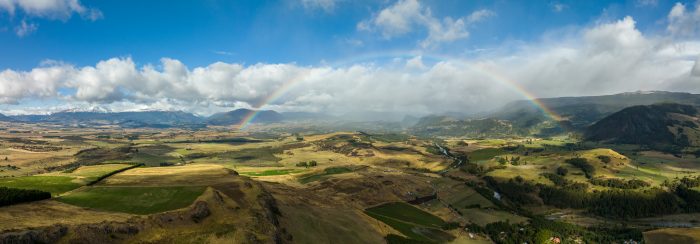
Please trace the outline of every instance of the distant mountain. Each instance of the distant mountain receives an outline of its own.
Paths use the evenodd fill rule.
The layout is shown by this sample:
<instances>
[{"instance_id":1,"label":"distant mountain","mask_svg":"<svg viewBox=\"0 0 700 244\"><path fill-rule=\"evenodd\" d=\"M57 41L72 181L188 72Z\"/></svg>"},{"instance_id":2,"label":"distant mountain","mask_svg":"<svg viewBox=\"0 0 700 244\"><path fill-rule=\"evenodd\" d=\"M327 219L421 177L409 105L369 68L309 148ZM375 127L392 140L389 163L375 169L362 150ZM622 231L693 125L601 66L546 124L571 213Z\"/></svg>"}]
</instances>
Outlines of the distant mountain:
<instances>
[{"instance_id":1,"label":"distant mountain","mask_svg":"<svg viewBox=\"0 0 700 244\"><path fill-rule=\"evenodd\" d=\"M700 147L700 111L698 106L669 103L661 104L635 106L629 107L606 117L589 127L585 132L584 136L585 140L613 143L648 145L654 148L683 147L693 146L694 147Z\"/></svg>"},{"instance_id":2,"label":"distant mountain","mask_svg":"<svg viewBox=\"0 0 700 244\"><path fill-rule=\"evenodd\" d=\"M0 114L0 121L11 121L15 120L9 117L4 115L5 114Z\"/></svg>"},{"instance_id":3,"label":"distant mountain","mask_svg":"<svg viewBox=\"0 0 700 244\"><path fill-rule=\"evenodd\" d=\"M211 116L206 120L207 124L214 125L230 125L237 124L244 120L247 117L257 112L257 115L252 119L251 123L266 123L281 122L283 118L282 114L272 110L265 110L259 111L247 109L238 109L223 113L218 113Z\"/></svg>"},{"instance_id":4,"label":"distant mountain","mask_svg":"<svg viewBox=\"0 0 700 244\"><path fill-rule=\"evenodd\" d=\"M659 103L675 103L693 105L700 105L700 94L681 93L676 92L652 91L650 92L633 92L610 95L596 96L570 97L546 98L539 99L539 102L558 115L567 120L570 125L574 128L584 128L607 116L630 106L658 104ZM512 121L516 126L523 127L531 126L549 119L542 111L530 101L521 100L510 103L492 115L491 117L508 120Z\"/></svg>"},{"instance_id":5,"label":"distant mountain","mask_svg":"<svg viewBox=\"0 0 700 244\"><path fill-rule=\"evenodd\" d=\"M186 126L203 123L203 119L192 114L180 111L148 111L126 112L83 112L65 111L46 115L28 115L12 116L15 120L27 122L46 123L54 123L70 125L130 125L128 127L154 127L158 128L169 127Z\"/></svg>"}]
</instances>

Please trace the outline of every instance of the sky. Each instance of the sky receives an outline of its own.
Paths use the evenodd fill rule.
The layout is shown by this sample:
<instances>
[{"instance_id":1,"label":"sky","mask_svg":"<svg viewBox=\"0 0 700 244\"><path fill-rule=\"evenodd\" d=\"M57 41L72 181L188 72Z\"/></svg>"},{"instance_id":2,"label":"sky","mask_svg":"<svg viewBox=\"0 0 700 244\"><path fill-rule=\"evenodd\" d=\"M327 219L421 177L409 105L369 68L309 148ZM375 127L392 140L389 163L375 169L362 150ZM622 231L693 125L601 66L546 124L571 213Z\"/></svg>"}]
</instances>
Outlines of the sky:
<instances>
[{"instance_id":1,"label":"sky","mask_svg":"<svg viewBox=\"0 0 700 244\"><path fill-rule=\"evenodd\" d=\"M370 0L190 1L129 0L115 1L61 0L0 0L0 114L40 114L68 110L105 109L113 111L180 110L202 115L242 108L319 112L338 114L372 112L420 115L451 112L474 113L497 109L514 100L549 97L595 95L638 91L661 90L700 93L700 2L641 0L615 1L554 1Z\"/></svg>"}]
</instances>

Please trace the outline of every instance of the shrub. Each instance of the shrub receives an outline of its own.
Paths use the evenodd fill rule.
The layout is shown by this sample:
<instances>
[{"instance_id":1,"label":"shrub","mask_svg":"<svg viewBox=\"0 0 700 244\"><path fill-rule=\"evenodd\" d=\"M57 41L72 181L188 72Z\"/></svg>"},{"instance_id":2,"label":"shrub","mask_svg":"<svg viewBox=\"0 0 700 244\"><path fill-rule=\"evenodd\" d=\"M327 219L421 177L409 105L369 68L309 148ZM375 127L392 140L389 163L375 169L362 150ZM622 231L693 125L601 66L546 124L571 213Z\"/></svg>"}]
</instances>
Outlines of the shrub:
<instances>
[{"instance_id":1,"label":"shrub","mask_svg":"<svg viewBox=\"0 0 700 244\"><path fill-rule=\"evenodd\" d=\"M556 171L557 174L561 176L566 176L568 173L568 169L564 167L560 166L559 166Z\"/></svg>"}]
</instances>

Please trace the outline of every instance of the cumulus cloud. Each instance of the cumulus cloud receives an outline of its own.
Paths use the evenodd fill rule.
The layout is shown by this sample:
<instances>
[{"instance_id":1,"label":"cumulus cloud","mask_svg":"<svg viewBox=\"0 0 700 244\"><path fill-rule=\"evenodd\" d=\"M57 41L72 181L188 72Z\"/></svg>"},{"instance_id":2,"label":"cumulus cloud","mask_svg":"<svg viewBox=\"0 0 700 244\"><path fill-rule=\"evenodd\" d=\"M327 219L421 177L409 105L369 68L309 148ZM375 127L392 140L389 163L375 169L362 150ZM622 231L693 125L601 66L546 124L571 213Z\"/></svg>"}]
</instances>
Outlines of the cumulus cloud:
<instances>
[{"instance_id":1,"label":"cumulus cloud","mask_svg":"<svg viewBox=\"0 0 700 244\"><path fill-rule=\"evenodd\" d=\"M397 36L401 36L414 31L418 28L425 28L428 32L428 37L419 43L424 48L445 42L452 42L459 39L467 38L469 34L467 27L472 24L495 15L494 11L486 10L478 10L465 17L454 19L451 17L445 17L440 19L433 16L430 8L423 6L416 0L400 0L392 5L379 11L373 18L358 23L357 27L359 30L370 31L375 30L381 32L384 38L389 39Z\"/></svg>"},{"instance_id":2,"label":"cumulus cloud","mask_svg":"<svg viewBox=\"0 0 700 244\"><path fill-rule=\"evenodd\" d=\"M11 17L22 13L22 20L15 28L15 32L19 37L23 37L35 32L38 28L37 24L28 22L28 19L35 18L44 18L54 20L60 20L65 21L75 14L77 14L83 18L93 21L104 17L100 10L83 6L79 0L0 0L0 12L7 12Z\"/></svg>"},{"instance_id":3,"label":"cumulus cloud","mask_svg":"<svg viewBox=\"0 0 700 244\"><path fill-rule=\"evenodd\" d=\"M667 17L669 23L668 24L667 29L671 34L675 36L686 37L692 37L697 36L700 32L700 3L695 3L695 9L687 9L687 6L682 3L676 3L670 12Z\"/></svg>"},{"instance_id":4,"label":"cumulus cloud","mask_svg":"<svg viewBox=\"0 0 700 244\"><path fill-rule=\"evenodd\" d=\"M361 63L348 66L334 67L324 65L306 66L290 63L271 64L263 63L248 65L233 63L217 62L205 66L191 67L176 59L164 58L157 64L138 65L129 57L113 58L101 61L94 65L79 67L58 62L48 62L28 71L6 69L0 73L0 103L20 103L25 99L37 98L62 100L71 104L101 104L114 110L177 109L203 114L241 107L248 107L289 111L317 111L339 113L369 111L402 113L416 115L451 111L474 112L495 109L511 101L524 98L520 86L539 97L594 95L643 90L662 90L700 92L700 41L673 41L663 37L648 36L638 30L632 16L620 19L585 28L566 38L523 45L506 54L490 51L469 58L457 57L425 62L421 53L399 62L381 63Z\"/></svg>"},{"instance_id":5,"label":"cumulus cloud","mask_svg":"<svg viewBox=\"0 0 700 244\"><path fill-rule=\"evenodd\" d=\"M79 0L0 0L0 9L5 11L14 16L19 8L25 15L32 17L38 17L52 19L66 20L72 16L75 13L86 19L92 20L96 20L102 17L102 13L97 9L85 7L81 4Z\"/></svg>"}]
</instances>

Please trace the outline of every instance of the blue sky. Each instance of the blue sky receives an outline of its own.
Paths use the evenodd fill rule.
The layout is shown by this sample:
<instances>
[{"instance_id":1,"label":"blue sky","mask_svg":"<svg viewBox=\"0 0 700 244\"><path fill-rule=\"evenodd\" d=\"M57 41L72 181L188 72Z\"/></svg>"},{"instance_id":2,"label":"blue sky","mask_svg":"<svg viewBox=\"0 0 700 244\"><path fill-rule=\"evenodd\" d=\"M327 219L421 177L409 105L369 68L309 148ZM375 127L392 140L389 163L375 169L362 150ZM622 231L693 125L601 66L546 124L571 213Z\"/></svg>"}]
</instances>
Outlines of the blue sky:
<instances>
[{"instance_id":1,"label":"blue sky","mask_svg":"<svg viewBox=\"0 0 700 244\"><path fill-rule=\"evenodd\" d=\"M695 1L664 1L642 0L616 1L517 1L403 0L360 1L340 0L226 1L184 1L0 0L0 70L6 71L0 77L0 109L10 113L59 109L72 106L110 106L117 110L132 109L178 109L214 112L239 107L255 107L301 73L305 75L290 93L263 105L275 109L327 111L366 109L368 105L326 105L328 97L353 97L339 91L365 86L350 80L362 78L369 84L388 87L429 81L387 80L384 76L409 74L434 82L423 87L462 91L480 88L471 83L484 82L483 74L457 74L453 77L425 77L443 72L448 63L457 71L460 65L492 67L538 96L585 95L647 89L684 90L695 81L678 77L692 73L697 54L696 43L700 14ZM680 44L689 48L674 53L674 64L652 76L655 80L620 86L626 80L610 75L618 72L604 68L586 71L599 76L566 84L558 77L577 76L578 68L554 74L550 66L565 61L593 62L604 56L590 54L605 40L615 42L600 46L611 48L606 54L621 58L641 58L652 65L669 46ZM403 110L416 108L426 113L433 104L455 104L445 110L473 110L471 104L490 100L485 94L523 99L522 92L498 93L512 88L498 86L459 100L458 94L444 94L446 99L425 99L399 103L373 98L365 99L373 110ZM194 76L195 69L209 67L218 62L228 65L234 81L221 89L231 89L231 94L219 94L205 91L216 84L217 72ZM143 69L150 67L164 76L169 75L164 58L174 61L171 70L184 69L182 79L152 78ZM575 84L592 82L601 78L618 86L580 91ZM198 96L190 97L177 93L184 84L197 87ZM145 91L120 79L133 79L153 86L154 91ZM542 65L512 72L514 66L526 66L528 59L540 60ZM126 67L124 76L109 76L109 66ZM364 70L365 77L345 77L353 72L353 64ZM43 79L36 74L50 68L61 69ZM408 85L400 95L415 94ZM167 104L201 104L194 106L157 106ZM629 32L629 36L603 36ZM491 108L503 105L503 101L485 107ZM649 77L644 72L630 76ZM636 43L624 42L631 37ZM649 52L657 54L639 57ZM674 8L678 14L671 18ZM603 86L591 83L588 87Z\"/></svg>"},{"instance_id":2,"label":"blue sky","mask_svg":"<svg viewBox=\"0 0 700 244\"><path fill-rule=\"evenodd\" d=\"M358 31L356 27L359 22L372 16L380 9L390 5L392 1L339 1L330 9L305 5L299 1L152 1L128 0L124 1L82 1L83 6L100 10L104 16L94 22L75 15L66 20L38 18L17 13L14 17L3 12L0 25L6 28L0 35L0 68L29 69L47 59L58 60L78 65L90 65L108 57L130 56L139 63L153 63L164 57L176 58L189 65L204 65L217 61L252 63L263 62L267 63L294 62L301 64L317 64L323 60L331 61L362 53L370 53L379 50L413 50L417 48L416 42L426 34L420 31L388 40L375 33ZM629 15L634 16L639 29L656 32L666 27L660 23L675 2L661 1L648 5L635 1L480 1L441 0L423 2L435 16L464 16L481 9L493 10L497 15L469 29L471 37L426 51L440 53L462 53L471 49L493 48L504 42L529 42L540 38L543 33L563 28L589 25L602 18L616 19ZM38 26L36 31L20 38L11 30L25 18ZM565 6L559 13L553 8L557 3Z\"/></svg>"}]
</instances>

